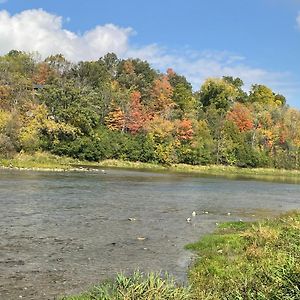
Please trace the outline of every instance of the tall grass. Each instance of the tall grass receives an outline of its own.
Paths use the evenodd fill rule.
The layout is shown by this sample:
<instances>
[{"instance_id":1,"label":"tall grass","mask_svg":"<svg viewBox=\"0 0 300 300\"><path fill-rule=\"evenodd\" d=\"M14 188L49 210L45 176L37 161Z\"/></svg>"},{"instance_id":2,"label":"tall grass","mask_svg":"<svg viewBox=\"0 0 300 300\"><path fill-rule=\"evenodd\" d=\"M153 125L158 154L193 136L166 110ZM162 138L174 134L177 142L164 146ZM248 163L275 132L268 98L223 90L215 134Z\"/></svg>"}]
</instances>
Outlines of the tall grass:
<instances>
[{"instance_id":1,"label":"tall grass","mask_svg":"<svg viewBox=\"0 0 300 300\"><path fill-rule=\"evenodd\" d=\"M295 212L272 220L249 224L241 222L223 224L215 234L207 236L197 243L188 245L187 248L195 251L199 257L189 273L189 278L192 288L193 299L227 299L288 300L300 300L300 213Z\"/></svg>"},{"instance_id":2,"label":"tall grass","mask_svg":"<svg viewBox=\"0 0 300 300\"><path fill-rule=\"evenodd\" d=\"M94 287L91 291L78 296L62 298L65 300L186 300L190 299L189 289L185 287L181 287L175 284L175 282L167 274L163 279L158 273L150 273L144 276L141 272L137 271L130 277L120 274L116 278L113 282L106 282Z\"/></svg>"}]
</instances>

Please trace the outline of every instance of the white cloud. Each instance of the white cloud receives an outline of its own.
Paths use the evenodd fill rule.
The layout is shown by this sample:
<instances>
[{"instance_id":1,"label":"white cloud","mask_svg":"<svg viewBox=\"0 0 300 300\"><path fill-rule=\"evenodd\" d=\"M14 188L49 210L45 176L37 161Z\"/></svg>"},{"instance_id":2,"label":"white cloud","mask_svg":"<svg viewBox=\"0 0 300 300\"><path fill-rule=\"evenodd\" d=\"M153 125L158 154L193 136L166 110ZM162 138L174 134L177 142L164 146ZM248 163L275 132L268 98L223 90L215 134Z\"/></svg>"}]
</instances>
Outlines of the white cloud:
<instances>
[{"instance_id":1,"label":"white cloud","mask_svg":"<svg viewBox=\"0 0 300 300\"><path fill-rule=\"evenodd\" d=\"M27 10L12 16L6 11L0 11L0 53L3 54L13 49L27 51L38 51L41 55L45 56L56 53L63 53L69 60L97 59L109 51L112 51L119 55L123 55L128 46L128 38L133 32L131 28L121 28L112 24L107 24L102 26L98 26L91 30L81 35L74 33L63 28L62 17L51 14L41 10Z\"/></svg>"},{"instance_id":2,"label":"white cloud","mask_svg":"<svg viewBox=\"0 0 300 300\"><path fill-rule=\"evenodd\" d=\"M288 84L289 75L285 73L277 73L249 66L245 58L238 55L226 52L206 51L201 52L188 49L176 51L155 44L136 47L130 43L130 36L134 34L133 29L119 27L112 24L100 25L82 34L75 33L65 29L63 24L69 21L40 9L38 10L27 10L15 15L11 15L5 10L0 11L0 55L4 54L13 49L32 52L37 51L44 57L53 54L61 53L71 61L88 60L95 60L109 52L114 52L120 57L137 57L149 61L154 67L163 71L171 67L177 72L186 76L197 90L205 78L210 77L230 76L239 77L244 81L247 90L252 83L262 83L268 85L276 91L285 94L296 87ZM296 21L300 24L300 13ZM300 89L297 84L296 89Z\"/></svg>"}]
</instances>

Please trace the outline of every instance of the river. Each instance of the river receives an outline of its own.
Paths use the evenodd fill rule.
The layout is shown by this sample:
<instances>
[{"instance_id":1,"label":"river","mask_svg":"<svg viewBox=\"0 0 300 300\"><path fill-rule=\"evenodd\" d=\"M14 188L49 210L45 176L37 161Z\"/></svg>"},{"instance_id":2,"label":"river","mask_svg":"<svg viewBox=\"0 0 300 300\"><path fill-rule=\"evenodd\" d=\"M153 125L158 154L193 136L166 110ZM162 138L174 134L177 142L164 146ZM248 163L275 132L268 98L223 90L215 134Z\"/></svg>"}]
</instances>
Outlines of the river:
<instances>
[{"instance_id":1,"label":"river","mask_svg":"<svg viewBox=\"0 0 300 300\"><path fill-rule=\"evenodd\" d=\"M104 172L43 172L8 170L0 170L0 299L54 299L58 296L68 295L79 292L102 280L112 277L118 272L129 273L137 269L144 271L168 271L180 281L185 281L188 266L191 261L191 253L184 250L184 245L197 240L206 233L212 232L218 222L233 220L252 220L275 215L288 210L300 208L300 184L257 181L253 180L194 176L181 174L157 173L111 169ZM191 216L193 211L197 213L196 217ZM191 217L191 223L185 220Z\"/></svg>"}]
</instances>

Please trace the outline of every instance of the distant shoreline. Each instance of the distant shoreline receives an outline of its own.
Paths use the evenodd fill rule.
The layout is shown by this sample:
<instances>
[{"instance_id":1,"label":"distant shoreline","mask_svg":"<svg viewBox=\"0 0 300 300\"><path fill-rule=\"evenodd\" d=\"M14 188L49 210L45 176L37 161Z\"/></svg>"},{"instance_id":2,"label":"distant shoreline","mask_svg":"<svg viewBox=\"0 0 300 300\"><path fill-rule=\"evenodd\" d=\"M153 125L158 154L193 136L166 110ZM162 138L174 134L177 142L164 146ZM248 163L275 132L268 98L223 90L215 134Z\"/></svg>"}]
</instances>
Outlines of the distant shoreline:
<instances>
[{"instance_id":1,"label":"distant shoreline","mask_svg":"<svg viewBox=\"0 0 300 300\"><path fill-rule=\"evenodd\" d=\"M95 171L100 171L101 168L114 168L140 170L162 172L170 172L188 174L209 176L226 177L234 179L243 178L247 179L270 180L286 181L300 183L300 171L296 170L292 170L265 168L241 168L232 166L216 165L211 165L203 166L198 165L174 164L168 166L152 163L133 162L118 160L105 160L98 162L81 161L73 158L56 156L45 152L39 152L32 154L28 154L22 153L10 159L0 159L0 169L42 171L65 172L80 171L84 172Z\"/></svg>"}]
</instances>

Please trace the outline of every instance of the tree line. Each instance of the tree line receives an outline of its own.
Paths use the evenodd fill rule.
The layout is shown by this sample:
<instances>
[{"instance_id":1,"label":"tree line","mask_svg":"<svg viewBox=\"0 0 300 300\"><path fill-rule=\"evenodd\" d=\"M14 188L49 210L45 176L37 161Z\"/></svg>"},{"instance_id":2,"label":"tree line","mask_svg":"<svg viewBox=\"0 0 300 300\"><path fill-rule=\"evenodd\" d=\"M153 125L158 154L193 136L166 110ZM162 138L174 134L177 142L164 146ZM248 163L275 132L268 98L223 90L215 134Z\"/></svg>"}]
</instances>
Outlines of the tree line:
<instances>
[{"instance_id":1,"label":"tree line","mask_svg":"<svg viewBox=\"0 0 300 300\"><path fill-rule=\"evenodd\" d=\"M215 164L234 165L242 167L269 167L293 169L299 169L300 147L300 112L288 106L284 96L273 92L269 87L259 84L253 84L249 92L244 92L242 79L226 76L219 78L208 78L197 91L193 91L192 86L185 77L170 69L163 73L152 68L148 62L137 59L121 59L111 52L95 61L69 62L62 54L52 55L43 60L38 59L38 55L14 50L0 57L0 156L11 157L22 151L31 153L39 150L86 160L97 161L105 159L118 159L166 164L183 163L195 165L202 164Z\"/></svg>"}]
</instances>

